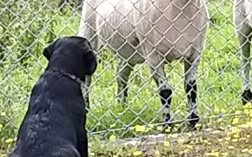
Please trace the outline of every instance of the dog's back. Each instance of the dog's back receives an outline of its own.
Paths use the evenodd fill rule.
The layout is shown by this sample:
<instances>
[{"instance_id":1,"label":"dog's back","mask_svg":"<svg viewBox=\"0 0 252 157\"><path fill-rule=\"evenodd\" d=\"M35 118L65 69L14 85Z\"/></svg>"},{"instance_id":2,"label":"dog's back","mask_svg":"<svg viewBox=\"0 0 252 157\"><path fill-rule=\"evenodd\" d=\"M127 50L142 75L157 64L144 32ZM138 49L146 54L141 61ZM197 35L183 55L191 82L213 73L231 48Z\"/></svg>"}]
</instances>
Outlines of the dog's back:
<instances>
[{"instance_id":1,"label":"dog's back","mask_svg":"<svg viewBox=\"0 0 252 157\"><path fill-rule=\"evenodd\" d=\"M85 38L73 36L71 37L65 37L57 40L45 49L43 53L49 62L44 74L43 73L32 90L28 109L19 129L15 147L9 157L88 157L88 145L87 132L85 128L86 122L86 115L85 104L81 90L81 85L85 80L85 75L92 75L96 69L97 64L95 55L89 43Z\"/></svg>"},{"instance_id":2,"label":"dog's back","mask_svg":"<svg viewBox=\"0 0 252 157\"><path fill-rule=\"evenodd\" d=\"M17 145L14 149L13 153L9 155L12 157L18 156L21 157L42 157L44 153L46 155L43 157L75 157L79 156L78 151L72 146L77 144L75 131L79 129L78 127L81 121L75 121L79 117L85 117L84 102L82 96L81 91L77 83L70 80L54 73L48 72L41 76L39 80L34 87L32 91L31 98L28 110L24 118L25 119L21 125L18 138ZM75 105L71 104L71 100L74 100Z\"/></svg>"}]
</instances>

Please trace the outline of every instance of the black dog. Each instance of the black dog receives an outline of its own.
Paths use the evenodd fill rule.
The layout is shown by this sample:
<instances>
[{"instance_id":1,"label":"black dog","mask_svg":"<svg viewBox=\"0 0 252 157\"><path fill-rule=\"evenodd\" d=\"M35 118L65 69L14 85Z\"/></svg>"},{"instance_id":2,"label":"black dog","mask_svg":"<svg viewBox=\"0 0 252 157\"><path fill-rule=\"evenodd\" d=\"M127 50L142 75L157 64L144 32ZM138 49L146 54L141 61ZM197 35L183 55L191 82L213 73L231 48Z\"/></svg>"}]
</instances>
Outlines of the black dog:
<instances>
[{"instance_id":1,"label":"black dog","mask_svg":"<svg viewBox=\"0 0 252 157\"><path fill-rule=\"evenodd\" d=\"M95 72L97 65L97 61L90 44L85 38L75 36L59 38L49 46L45 48L43 54L49 61L48 66L32 90L28 110L19 129L15 147L8 157L88 157L88 144L87 133L85 128L86 122L86 111L80 83L84 82L85 75L91 75Z\"/></svg>"}]
</instances>

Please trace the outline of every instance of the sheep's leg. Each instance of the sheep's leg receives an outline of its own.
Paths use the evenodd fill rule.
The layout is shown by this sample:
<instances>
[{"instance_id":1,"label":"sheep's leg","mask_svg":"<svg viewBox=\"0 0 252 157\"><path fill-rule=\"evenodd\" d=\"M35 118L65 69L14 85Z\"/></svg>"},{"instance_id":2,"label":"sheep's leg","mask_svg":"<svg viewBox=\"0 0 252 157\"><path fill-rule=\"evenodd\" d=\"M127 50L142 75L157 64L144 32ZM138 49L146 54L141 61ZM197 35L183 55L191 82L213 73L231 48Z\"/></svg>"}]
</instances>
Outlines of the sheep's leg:
<instances>
[{"instance_id":1,"label":"sheep's leg","mask_svg":"<svg viewBox=\"0 0 252 157\"><path fill-rule=\"evenodd\" d=\"M197 107L197 82L196 75L200 59L192 60L188 59L190 60L185 60L184 66L185 74L184 82L184 86L188 101L189 109L189 120L190 126L194 129L195 129L195 125L198 123L199 119Z\"/></svg>"},{"instance_id":2,"label":"sheep's leg","mask_svg":"<svg viewBox=\"0 0 252 157\"><path fill-rule=\"evenodd\" d=\"M250 34L252 31L248 21L250 18L251 20L250 15L247 15L244 9L244 1L235 0L234 2L233 11L234 13L233 20L238 41L240 46L240 50L239 51L241 56L241 60L240 62L241 66L242 86L242 91L241 100L243 105L251 101L252 97L250 81L249 77L250 71L250 44L251 36Z\"/></svg>"},{"instance_id":3,"label":"sheep's leg","mask_svg":"<svg viewBox=\"0 0 252 157\"><path fill-rule=\"evenodd\" d=\"M85 92L84 98L86 107L88 110L87 109L87 113L90 108L90 101L89 97L90 89L91 89L90 87L92 80L92 76L94 75L88 76L90 75L86 75L85 80L85 85L84 94ZM97 44L98 46L97 42L98 44L97 38L96 38L90 42L92 44L90 45L95 45L91 47L94 47L94 50L96 50L100 51L102 49L102 45L99 50L98 48L97 50ZM77 35L81 36L83 35L79 34Z\"/></svg>"},{"instance_id":4,"label":"sheep's leg","mask_svg":"<svg viewBox=\"0 0 252 157\"><path fill-rule=\"evenodd\" d=\"M60 7L60 11L61 13L66 4L67 2L68 4L69 0L60 0L59 4L58 5L59 9Z\"/></svg>"},{"instance_id":5,"label":"sheep's leg","mask_svg":"<svg viewBox=\"0 0 252 157\"><path fill-rule=\"evenodd\" d=\"M150 66L150 68L152 76L155 81L157 85L161 101L162 105L163 113L163 130L167 129L170 125L171 127L170 118L170 106L172 98L172 90L168 84L168 82L166 78L164 68L164 64L160 64L162 65L154 66Z\"/></svg>"},{"instance_id":6,"label":"sheep's leg","mask_svg":"<svg viewBox=\"0 0 252 157\"><path fill-rule=\"evenodd\" d=\"M252 94L250 88L251 87L250 82L249 73L250 75L250 44L251 36L248 35L252 32L251 28L247 25L242 27L237 33L238 40L241 46L240 52L241 56L241 64L242 82L243 87L242 92L242 104L244 105L248 102L250 102L252 98Z\"/></svg>"},{"instance_id":7,"label":"sheep's leg","mask_svg":"<svg viewBox=\"0 0 252 157\"><path fill-rule=\"evenodd\" d=\"M96 16L93 16L93 18L89 18L88 20L84 20L88 18L85 17L88 16L94 12L94 9L88 5L84 3L83 8L82 14L79 26L79 28L77 36L83 37L88 39L93 49L96 53L97 54L100 50L102 46L100 44L98 47L98 36L95 36L96 32L95 30L94 32L96 22L95 21ZM85 87L86 85L85 91L85 95L84 100L85 98L86 108L89 109L90 109L89 93L90 93L90 85L92 81L92 76L86 76L85 81ZM85 23L87 22L91 24L90 26ZM85 12L86 10L87 12L87 13ZM99 59L98 57L97 59ZM90 20L92 21L89 21Z\"/></svg>"},{"instance_id":8,"label":"sheep's leg","mask_svg":"<svg viewBox=\"0 0 252 157\"><path fill-rule=\"evenodd\" d=\"M128 88L127 84L129 79L130 73L132 72L135 65L127 62L125 60L121 59L120 60L118 64L117 71L117 82L118 86L117 93L119 95L117 95L119 103L124 104L126 103L128 95Z\"/></svg>"}]
</instances>

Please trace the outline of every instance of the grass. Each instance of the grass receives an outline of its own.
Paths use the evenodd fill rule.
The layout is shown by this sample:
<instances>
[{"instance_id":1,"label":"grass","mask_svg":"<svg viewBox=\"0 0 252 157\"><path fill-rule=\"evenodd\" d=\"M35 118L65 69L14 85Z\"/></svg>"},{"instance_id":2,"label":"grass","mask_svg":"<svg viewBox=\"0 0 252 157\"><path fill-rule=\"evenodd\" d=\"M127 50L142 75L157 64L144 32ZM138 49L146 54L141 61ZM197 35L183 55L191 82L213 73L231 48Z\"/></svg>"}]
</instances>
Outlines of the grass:
<instances>
[{"instance_id":1,"label":"grass","mask_svg":"<svg viewBox=\"0 0 252 157\"><path fill-rule=\"evenodd\" d=\"M178 139L178 142L174 143L170 143L167 136L163 141L159 143L147 144L143 141L142 144L132 146L118 146L114 147L112 146L102 145L95 149L96 150L91 150L90 156L112 156L116 157L133 156L153 156L157 157L164 156L169 156L178 157L182 156L193 157L197 156L222 157L244 157L252 155L252 150L251 143L252 145L251 136L251 125L249 128L243 129L238 128L238 127L234 129L235 133L230 132L218 131L213 131L214 133L207 136L201 133L196 135L192 134L189 140L182 139Z\"/></svg>"},{"instance_id":2,"label":"grass","mask_svg":"<svg viewBox=\"0 0 252 157\"><path fill-rule=\"evenodd\" d=\"M93 79L91 98L91 109L88 115L87 127L90 132L90 139L95 141L97 134L108 140L112 135L118 138L123 138L159 132L159 124L162 120L161 106L160 102L154 81L150 77L148 67L144 64L136 66L130 78L129 89L128 105L124 108L116 102L116 94L117 90L116 79L116 68L118 60L110 53L104 50L100 56L101 63L99 63L98 68ZM220 117L228 116L223 124L229 124L234 116L241 108L240 95L241 83L238 47L237 39L235 37L234 28L232 24L232 1L228 0L221 4L219 0L214 0L208 3L212 23L208 31L206 45L198 72L198 102L199 112L202 119L201 124L208 127L220 127L215 122ZM45 59L41 54L44 47L49 39L47 39L49 35L55 36L73 35L77 33L79 22L79 16L68 10L65 15L55 12L47 13L46 17L49 28L45 31L38 31L39 37L21 36L17 40L30 40L36 44L29 44L28 54L23 54L22 58L29 57L21 63L20 56L17 55L22 47L22 43L15 42L17 45L7 45L11 51L6 60L2 62L0 70L0 80L4 80L1 84L0 95L0 144L3 150L8 148L16 134L17 129L21 122L28 105L30 91L47 63ZM183 65L179 61L175 61L165 70L169 76L169 83L174 87L174 94L171 107L172 115L172 120L177 122L184 121L187 116L186 96L183 87ZM215 137L209 136L207 140L212 141L213 147L202 147L202 143L196 144L192 144L192 150L207 152L213 151L218 148L220 152L224 152L228 150L227 145L220 147L214 143ZM41 20L38 16L30 29L38 30L42 30L42 24ZM169 152L164 146L155 145L147 149L150 150L158 149L160 153ZM185 132L186 128L183 123L176 126L173 132ZM136 131L143 128L142 127L150 124L154 125L156 129L150 129L147 131ZM172 152L176 155L185 147L174 145ZM16 35L11 26L8 29L10 33ZM135 148L124 148L126 153ZM43 17L41 7L37 14ZM245 129L244 138L250 131ZM234 151L242 148L235 146ZM54 32L48 35L44 32ZM116 148L114 152L120 152ZM41 26L39 29L34 26ZM96 150L103 150L102 147ZM55 22L50 22L53 18ZM3 34L0 39L5 37ZM17 21L17 24L23 24Z\"/></svg>"},{"instance_id":3,"label":"grass","mask_svg":"<svg viewBox=\"0 0 252 157\"><path fill-rule=\"evenodd\" d=\"M212 122L207 124L212 128L204 128L207 126L200 124L197 126L199 131L184 133L180 133L170 134L154 138L143 138L133 144L129 144L135 141L130 141L127 146L123 143L119 144L112 138L109 139L113 142L107 143L103 143L95 142L91 143L90 152L90 156L111 156L115 157L134 156L153 156L157 157L166 156L181 157L179 156L194 157L199 157L203 156L212 157L247 157L252 155L252 140L251 136L252 126L252 113L251 102L236 112L239 113L244 113L232 119L228 124L230 117L224 117ZM137 131L144 131L150 129L154 129L150 127L142 129Z\"/></svg>"}]
</instances>

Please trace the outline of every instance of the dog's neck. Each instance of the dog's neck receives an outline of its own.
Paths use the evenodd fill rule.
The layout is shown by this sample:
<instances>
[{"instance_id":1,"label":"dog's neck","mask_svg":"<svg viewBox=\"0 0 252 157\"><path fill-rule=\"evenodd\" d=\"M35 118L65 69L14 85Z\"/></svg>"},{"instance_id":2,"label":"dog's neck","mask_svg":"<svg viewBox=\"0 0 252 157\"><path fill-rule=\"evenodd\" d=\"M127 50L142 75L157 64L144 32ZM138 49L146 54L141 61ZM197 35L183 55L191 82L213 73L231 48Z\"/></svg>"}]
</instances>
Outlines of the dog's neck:
<instances>
[{"instance_id":1,"label":"dog's neck","mask_svg":"<svg viewBox=\"0 0 252 157\"><path fill-rule=\"evenodd\" d=\"M85 82L85 78L84 71L82 74L82 70L81 70L77 67L65 67L54 65L49 64L46 69L46 71L57 71L64 75L70 77L68 76L72 77L71 76L78 78L80 81Z\"/></svg>"},{"instance_id":2,"label":"dog's neck","mask_svg":"<svg viewBox=\"0 0 252 157\"><path fill-rule=\"evenodd\" d=\"M87 88L86 87L84 81L83 81L78 77L72 74L70 74L58 69L48 69L47 71L55 73L56 71L56 73L60 73L62 75L71 79L76 82L80 85L81 92L86 104L88 104L87 100L85 99L86 91Z\"/></svg>"},{"instance_id":3,"label":"dog's neck","mask_svg":"<svg viewBox=\"0 0 252 157\"><path fill-rule=\"evenodd\" d=\"M83 81L85 80L80 79L80 78L73 74L68 73L58 69L48 69L47 71L59 73L64 76L69 78L75 81L81 85L81 86L85 84L84 83Z\"/></svg>"},{"instance_id":4,"label":"dog's neck","mask_svg":"<svg viewBox=\"0 0 252 157\"><path fill-rule=\"evenodd\" d=\"M61 71L62 75L64 73L74 75L79 78L80 78L80 80L84 82L85 80L85 70L82 68L80 67L84 67L81 62L81 61L77 59L79 58L75 58L75 60L71 60L67 58L58 59L57 56L52 56L50 59L50 60L46 69L47 70L53 69L57 71ZM78 63L80 64L75 64ZM68 65L70 66L67 66Z\"/></svg>"}]
</instances>

